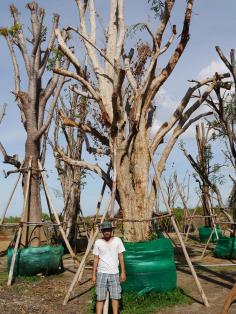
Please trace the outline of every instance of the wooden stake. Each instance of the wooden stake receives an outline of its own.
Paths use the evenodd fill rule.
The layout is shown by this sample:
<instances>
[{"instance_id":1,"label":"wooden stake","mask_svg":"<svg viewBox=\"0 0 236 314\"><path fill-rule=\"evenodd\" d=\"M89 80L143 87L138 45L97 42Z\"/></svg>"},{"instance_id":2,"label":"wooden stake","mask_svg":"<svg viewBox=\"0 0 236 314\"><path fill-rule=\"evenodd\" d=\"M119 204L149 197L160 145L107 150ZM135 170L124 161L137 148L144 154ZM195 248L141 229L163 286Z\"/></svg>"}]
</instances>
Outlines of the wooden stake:
<instances>
[{"instance_id":1,"label":"wooden stake","mask_svg":"<svg viewBox=\"0 0 236 314\"><path fill-rule=\"evenodd\" d=\"M222 309L221 314L227 314L229 310L232 303L236 297L236 283L235 283L230 292L224 304Z\"/></svg>"},{"instance_id":2,"label":"wooden stake","mask_svg":"<svg viewBox=\"0 0 236 314\"><path fill-rule=\"evenodd\" d=\"M90 239L85 253L82 259L79 267L75 275L67 293L63 302L63 305L66 305L68 302L70 295L72 292L74 288L74 287L77 283L85 265L86 260L95 241L99 232L99 228L97 227L94 233L91 232ZM111 199L102 217L101 222L102 224L107 214L110 208L111 204Z\"/></svg>"},{"instance_id":3,"label":"wooden stake","mask_svg":"<svg viewBox=\"0 0 236 314\"><path fill-rule=\"evenodd\" d=\"M215 228L213 228L209 237L203 251L201 257L200 256L199 261L203 259L205 252L207 248L212 237L215 230L213 229Z\"/></svg>"},{"instance_id":4,"label":"wooden stake","mask_svg":"<svg viewBox=\"0 0 236 314\"><path fill-rule=\"evenodd\" d=\"M23 228L23 224L22 223L24 218L24 214L26 211L28 205L29 193L29 189L31 177L31 170L32 162L32 158L30 157L28 168L28 173L27 177L26 190L24 202L23 211L21 219L21 224L19 225L19 229L18 231L16 240L12 257L10 269L8 279L7 285L10 286L11 286L14 272L14 269L16 258L17 253L20 242L21 237Z\"/></svg>"},{"instance_id":5,"label":"wooden stake","mask_svg":"<svg viewBox=\"0 0 236 314\"><path fill-rule=\"evenodd\" d=\"M200 282L198 278L194 268L190 259L183 240L181 235L178 229L177 225L173 216L170 217L172 218L170 218L173 225L176 233L180 242L181 246L187 262L190 269L195 282L200 294L204 304L207 307L209 307L209 304L206 296L203 290ZM152 163L153 167L155 172L158 183L164 202L167 209L170 214L171 214L171 210L165 196L162 186L159 174L156 169L152 154L150 148L149 149L150 156Z\"/></svg>"},{"instance_id":6,"label":"wooden stake","mask_svg":"<svg viewBox=\"0 0 236 314\"><path fill-rule=\"evenodd\" d=\"M106 299L104 303L103 312L103 314L108 314L109 308L109 293L107 290Z\"/></svg>"},{"instance_id":7,"label":"wooden stake","mask_svg":"<svg viewBox=\"0 0 236 314\"><path fill-rule=\"evenodd\" d=\"M193 214L189 217L190 219L188 222L188 227L185 239L185 243L188 239L188 236L190 231L192 220L197 210L198 206L200 202L200 200L199 200L194 210ZM194 227L196 228L195 224Z\"/></svg>"},{"instance_id":8,"label":"wooden stake","mask_svg":"<svg viewBox=\"0 0 236 314\"><path fill-rule=\"evenodd\" d=\"M60 220L56 211L53 205L52 201L50 197L48 188L44 172L41 164L39 160L38 162L39 168L41 171L42 179L46 197L47 197L48 203L51 210L55 218L59 228L59 232L60 231L65 242L67 248L73 260L79 268L80 263L72 249L70 244L62 227L61 224Z\"/></svg>"},{"instance_id":9,"label":"wooden stake","mask_svg":"<svg viewBox=\"0 0 236 314\"><path fill-rule=\"evenodd\" d=\"M98 213L99 215L100 208L104 194L106 187L107 186L106 181L104 181L102 187L101 192L99 198L97 202L96 211L94 222L96 223L98 218ZM110 173L111 168L112 164L110 160L110 162L106 173L108 176Z\"/></svg>"},{"instance_id":10,"label":"wooden stake","mask_svg":"<svg viewBox=\"0 0 236 314\"><path fill-rule=\"evenodd\" d=\"M3 210L2 216L0 221L0 225L2 225L7 211L11 202L13 196L16 189L21 176L21 172L19 172L17 179L15 183L12 191L9 198L6 206Z\"/></svg>"}]
</instances>

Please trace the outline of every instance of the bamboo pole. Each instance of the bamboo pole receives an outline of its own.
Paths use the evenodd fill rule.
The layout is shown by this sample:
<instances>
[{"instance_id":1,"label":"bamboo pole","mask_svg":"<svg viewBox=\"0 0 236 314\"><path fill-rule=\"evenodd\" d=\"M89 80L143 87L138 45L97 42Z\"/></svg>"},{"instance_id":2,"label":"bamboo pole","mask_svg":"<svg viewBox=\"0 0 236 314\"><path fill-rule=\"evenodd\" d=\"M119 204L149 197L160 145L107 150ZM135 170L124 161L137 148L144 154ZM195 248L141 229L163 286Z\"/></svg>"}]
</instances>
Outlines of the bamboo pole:
<instances>
[{"instance_id":1,"label":"bamboo pole","mask_svg":"<svg viewBox=\"0 0 236 314\"><path fill-rule=\"evenodd\" d=\"M99 232L99 229L98 226L93 234L91 232L91 237L89 242L85 253L82 259L79 267L75 275L67 293L65 298L63 302L63 305L66 305L68 302L70 295L71 294L73 290L75 285L76 285L80 278L80 276L82 272L85 265L86 260L95 241ZM107 207L106 211L105 211L101 220L101 222L102 224L105 219L106 215L108 212L110 208L111 204L111 199Z\"/></svg>"},{"instance_id":2,"label":"bamboo pole","mask_svg":"<svg viewBox=\"0 0 236 314\"><path fill-rule=\"evenodd\" d=\"M67 248L73 260L79 268L80 263L77 258L71 247L71 246L66 236L63 228L61 225L60 220L52 202L51 197L50 197L48 188L44 172L41 170L43 170L42 165L40 161L38 161L39 168L41 171L42 178L44 190L45 190L45 194L47 198L49 206L55 218L58 225L59 231L60 231L65 242Z\"/></svg>"},{"instance_id":3,"label":"bamboo pole","mask_svg":"<svg viewBox=\"0 0 236 314\"><path fill-rule=\"evenodd\" d=\"M21 237L23 228L23 224L22 223L20 223L15 244L11 262L10 268L7 285L10 286L11 286L14 272L14 269L16 258L17 253L20 242ZM29 194L29 189L31 177L31 171L32 161L32 157L30 157L28 169L27 181L26 185L26 189L24 201L23 211L21 219L21 222L23 221L25 212L28 204Z\"/></svg>"},{"instance_id":4,"label":"bamboo pole","mask_svg":"<svg viewBox=\"0 0 236 314\"><path fill-rule=\"evenodd\" d=\"M199 259L199 261L202 260L205 254L207 248L209 244L215 230L213 229L215 228L213 228L209 237L203 251Z\"/></svg>"},{"instance_id":5,"label":"bamboo pole","mask_svg":"<svg viewBox=\"0 0 236 314\"><path fill-rule=\"evenodd\" d=\"M176 185L177 191L180 197L184 207L184 229L185 227L187 218L187 214L189 218L190 214L188 207L187 202L184 195L181 190L180 187L179 183L178 182L177 175L175 172L174 176L174 180ZM185 230L184 231L185 233Z\"/></svg>"},{"instance_id":6,"label":"bamboo pole","mask_svg":"<svg viewBox=\"0 0 236 314\"><path fill-rule=\"evenodd\" d=\"M2 225L7 211L11 202L13 196L16 189L21 176L21 172L19 172L17 179L15 183L12 191L9 198L6 206L3 210L1 219L0 221L0 225Z\"/></svg>"},{"instance_id":7,"label":"bamboo pole","mask_svg":"<svg viewBox=\"0 0 236 314\"><path fill-rule=\"evenodd\" d=\"M189 220L190 219L205 218L212 217L212 216L212 215L195 215L194 217L193 215L187 218ZM216 216L218 215L213 215L213 216Z\"/></svg>"},{"instance_id":8,"label":"bamboo pole","mask_svg":"<svg viewBox=\"0 0 236 314\"><path fill-rule=\"evenodd\" d=\"M107 290L106 299L104 303L103 312L103 314L108 314L109 308L109 293Z\"/></svg>"},{"instance_id":9,"label":"bamboo pole","mask_svg":"<svg viewBox=\"0 0 236 314\"><path fill-rule=\"evenodd\" d=\"M203 290L200 282L198 278L194 268L190 259L183 240L181 235L178 229L177 225L173 216L170 217L172 218L170 218L173 225L176 233L179 240L185 257L187 262L190 269L195 282L204 304L207 307L209 307L209 304L206 296ZM157 171L150 148L149 149L150 156L152 163L153 167L155 172L159 187L166 207L169 213L171 214L171 210L165 196L162 186L159 174Z\"/></svg>"},{"instance_id":10,"label":"bamboo pole","mask_svg":"<svg viewBox=\"0 0 236 314\"><path fill-rule=\"evenodd\" d=\"M211 217L212 215L211 219L213 224L213 228L215 232L216 236L216 239L219 240L219 237L217 231L215 221L215 217L214 219L213 214L211 206L209 207L210 213Z\"/></svg>"},{"instance_id":11,"label":"bamboo pole","mask_svg":"<svg viewBox=\"0 0 236 314\"><path fill-rule=\"evenodd\" d=\"M232 288L226 300L225 301L225 302L221 311L221 314L227 314L229 310L232 303L236 297L236 283L235 283Z\"/></svg>"},{"instance_id":12,"label":"bamboo pole","mask_svg":"<svg viewBox=\"0 0 236 314\"><path fill-rule=\"evenodd\" d=\"M106 184L105 180L99 197L99 198L97 202L96 211L96 216L94 222L95 225L96 223L98 218L98 214L100 209L101 202L102 202L105 190ZM83 274L84 269L86 264L85 264L88 254L85 259L85 261L81 269L80 274L78 278L78 282L81 282ZM92 229L89 237L88 244L92 241L94 233L94 229L93 231ZM107 172L108 175L110 171L110 165ZM89 251L90 252L91 248ZM95 239L96 241L96 238Z\"/></svg>"},{"instance_id":13,"label":"bamboo pole","mask_svg":"<svg viewBox=\"0 0 236 314\"><path fill-rule=\"evenodd\" d=\"M236 222L232 222L234 223L227 221L223 222L225 221L221 222L218 222L217 220L216 224L223 224L236 225Z\"/></svg>"},{"instance_id":14,"label":"bamboo pole","mask_svg":"<svg viewBox=\"0 0 236 314\"><path fill-rule=\"evenodd\" d=\"M96 223L98 218L98 213L99 215L100 208L103 198L105 192L106 186L107 185L105 180L104 180L101 191L99 198L97 202L96 211L94 222ZM110 173L111 168L112 164L110 160L110 162L106 173L108 176Z\"/></svg>"},{"instance_id":15,"label":"bamboo pole","mask_svg":"<svg viewBox=\"0 0 236 314\"><path fill-rule=\"evenodd\" d=\"M196 212L199 204L200 202L200 200L199 200L194 210L193 215L192 214L189 218L188 227L185 239L185 243L188 239L188 236L190 231L192 220L192 219ZM194 227L196 228L195 225Z\"/></svg>"}]
</instances>

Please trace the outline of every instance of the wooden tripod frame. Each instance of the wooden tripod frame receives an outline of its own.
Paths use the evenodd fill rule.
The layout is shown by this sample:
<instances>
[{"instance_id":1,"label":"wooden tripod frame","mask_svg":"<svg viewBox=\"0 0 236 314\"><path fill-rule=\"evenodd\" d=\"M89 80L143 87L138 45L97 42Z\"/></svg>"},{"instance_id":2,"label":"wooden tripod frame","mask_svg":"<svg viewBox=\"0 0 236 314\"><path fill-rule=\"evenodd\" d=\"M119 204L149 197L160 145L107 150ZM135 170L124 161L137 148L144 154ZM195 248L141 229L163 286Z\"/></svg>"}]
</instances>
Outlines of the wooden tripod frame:
<instances>
[{"instance_id":1,"label":"wooden tripod frame","mask_svg":"<svg viewBox=\"0 0 236 314\"><path fill-rule=\"evenodd\" d=\"M12 258L10 268L7 285L9 286L12 284L14 269L16 258L17 252L19 247L24 223L28 223L23 221L24 219L24 214L28 205L29 199L29 190L32 172L32 158L30 158L29 163L27 178L26 186L26 190L23 209L20 222L15 244ZM40 161L38 161L39 169L41 171L42 181L46 198L49 206L50 215L52 212L56 220L56 223L63 238L66 246L75 264L76 264L79 268L80 264L74 252L73 251L69 242L62 227L57 213L50 197L45 175ZM15 185L13 191L10 196L8 203L3 213L1 220L1 225L3 221L6 213L6 212L16 188L18 182L20 178L20 173Z\"/></svg>"}]
</instances>

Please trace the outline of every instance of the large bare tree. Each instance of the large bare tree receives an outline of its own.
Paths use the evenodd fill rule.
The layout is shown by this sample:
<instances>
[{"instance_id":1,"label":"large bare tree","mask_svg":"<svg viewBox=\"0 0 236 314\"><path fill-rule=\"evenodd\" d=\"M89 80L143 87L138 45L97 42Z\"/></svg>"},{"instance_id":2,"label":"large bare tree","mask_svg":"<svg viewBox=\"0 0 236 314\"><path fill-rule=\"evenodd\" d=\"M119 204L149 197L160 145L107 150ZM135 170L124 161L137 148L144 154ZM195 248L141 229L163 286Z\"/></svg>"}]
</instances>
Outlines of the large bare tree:
<instances>
[{"instance_id":1,"label":"large bare tree","mask_svg":"<svg viewBox=\"0 0 236 314\"><path fill-rule=\"evenodd\" d=\"M175 0L165 0L159 23L154 32L147 23L141 23L133 27L136 32L141 28L149 37L151 41L142 40L127 52L125 47L127 30L124 19L124 0L110 0L110 9L109 22L105 32L105 46L99 48L97 39L98 35L98 23L94 0L76 0L80 19L79 28L71 27L66 28L78 35L89 59L89 76L85 77L80 58L70 50L63 39L59 28L55 31L61 49L68 59L75 66L75 72L65 70L59 67L54 67L54 72L75 79L81 87L77 89L77 93L93 100L99 106L101 122L106 128L106 133L95 133L88 125L88 132L92 133L104 145L109 147L111 153L113 168L117 173L117 199L125 220L137 219L146 221L140 222L124 222L125 240L134 241L149 239L150 224L147 220L152 217L153 205L157 192L157 183L154 177L150 185L151 154L155 154L159 148L167 134L171 134L166 143L162 145L156 170L161 174L165 167L166 161L178 138L191 124L210 112L191 117L224 76L217 75L193 84L187 91L177 108L173 108L173 114L163 123L154 136L151 133L151 129L155 107L155 97L163 85L172 73L182 55L189 40L189 31L194 0L187 0L183 15L183 25L175 47L170 54L166 65L162 66L160 61L162 54L168 53L168 48L174 44L177 31L173 24L171 36L166 39L166 31L175 4ZM90 165L82 161L76 161L59 152L66 162L95 171L105 179L108 185L112 182L98 165ZM197 90L199 91L198 97L192 102L192 97ZM205 89L198 89L205 85Z\"/></svg>"},{"instance_id":2,"label":"large bare tree","mask_svg":"<svg viewBox=\"0 0 236 314\"><path fill-rule=\"evenodd\" d=\"M13 5L9 6L13 21L13 25L8 28L1 28L1 34L5 39L9 50L14 72L15 88L13 92L21 114L21 120L27 134L25 146L25 156L22 168L27 169L29 161L32 158L32 176L29 193L30 199L27 210L24 214L24 221L29 221L33 223L37 223L42 221L42 211L40 195L40 173L38 170L38 161L42 156L43 153L41 147L42 136L48 128L50 124L55 106L64 82L64 78L54 73L50 74L48 80L45 85L46 77L43 79L48 64L49 58L55 59L56 43L55 30L58 26L59 19L59 15L54 15L52 29L50 37L46 42L47 33L47 29L44 24L45 10L40 8L36 2L31 2L26 5L30 12L31 26L27 35L20 18L17 8ZM21 240L21 244L26 245L39 246L41 242L45 240L44 233L42 227L36 226L32 227L25 225ZM26 186L26 175L23 179L24 193ZM56 58L57 65L62 65L60 58ZM22 89L23 84L27 90ZM50 103L49 107L46 106Z\"/></svg>"}]
</instances>

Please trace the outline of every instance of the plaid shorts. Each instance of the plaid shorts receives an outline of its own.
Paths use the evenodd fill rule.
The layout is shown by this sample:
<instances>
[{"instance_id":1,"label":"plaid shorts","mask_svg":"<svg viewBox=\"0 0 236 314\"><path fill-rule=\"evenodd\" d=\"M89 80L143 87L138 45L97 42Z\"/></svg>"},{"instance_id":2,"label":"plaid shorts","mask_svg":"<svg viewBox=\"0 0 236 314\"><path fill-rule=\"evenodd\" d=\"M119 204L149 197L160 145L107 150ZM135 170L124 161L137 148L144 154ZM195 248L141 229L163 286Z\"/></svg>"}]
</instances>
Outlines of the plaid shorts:
<instances>
[{"instance_id":1,"label":"plaid shorts","mask_svg":"<svg viewBox=\"0 0 236 314\"><path fill-rule=\"evenodd\" d=\"M97 301L102 301L106 299L107 290L108 291L109 291L111 300L112 299L117 299L117 300L121 298L121 287L119 278L119 274L113 274L101 273L97 273L96 284L96 289Z\"/></svg>"}]
</instances>

